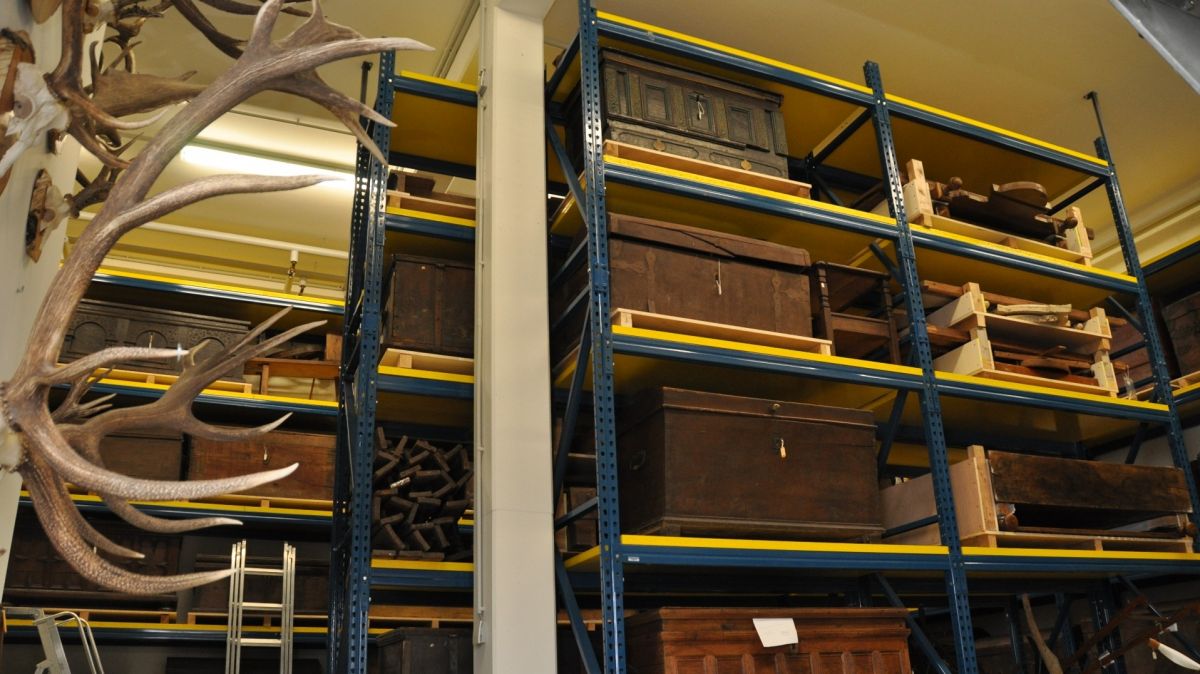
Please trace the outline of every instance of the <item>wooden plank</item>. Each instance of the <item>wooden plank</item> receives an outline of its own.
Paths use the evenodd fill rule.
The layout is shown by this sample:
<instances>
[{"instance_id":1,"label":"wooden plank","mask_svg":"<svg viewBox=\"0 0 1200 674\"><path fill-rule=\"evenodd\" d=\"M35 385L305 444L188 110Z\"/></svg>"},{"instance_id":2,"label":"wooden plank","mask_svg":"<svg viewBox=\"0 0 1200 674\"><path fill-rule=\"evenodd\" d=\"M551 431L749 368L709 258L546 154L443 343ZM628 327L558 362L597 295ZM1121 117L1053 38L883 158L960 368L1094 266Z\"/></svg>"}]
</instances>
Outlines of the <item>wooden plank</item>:
<instances>
[{"instance_id":1,"label":"wooden plank","mask_svg":"<svg viewBox=\"0 0 1200 674\"><path fill-rule=\"evenodd\" d=\"M974 446L968 448L967 458L950 466L952 491L955 504L960 537L977 536L997 531L994 501L990 497L986 460L982 447ZM886 488L880 492L885 528L893 528L937 514L932 488L932 479L928 474ZM884 542L898 544L941 545L939 528L936 523L888 538Z\"/></svg>"},{"instance_id":2,"label":"wooden plank","mask_svg":"<svg viewBox=\"0 0 1200 674\"><path fill-rule=\"evenodd\" d=\"M99 369L95 374L107 380L123 381L170 386L178 380L179 375L165 374L116 369L110 371ZM208 385L204 390L211 391L220 391L242 393L253 393L253 387L251 383L225 380L217 380Z\"/></svg>"},{"instance_id":3,"label":"wooden plank","mask_svg":"<svg viewBox=\"0 0 1200 674\"><path fill-rule=\"evenodd\" d=\"M474 375L474 363L472 358L468 358L439 354L425 353L400 349L389 348L384 351L379 366L432 371L455 374Z\"/></svg>"},{"instance_id":4,"label":"wooden plank","mask_svg":"<svg viewBox=\"0 0 1200 674\"><path fill-rule=\"evenodd\" d=\"M963 286L954 285L935 281L923 280L922 285L922 292L949 298L955 298L961 296L964 292ZM1030 303L1030 300L1022 299L992 292L984 291L983 296L988 303L1005 305ZM1068 314L1071 320L1075 322L1087 322L1093 318L1093 313L1087 310L1073 309ZM1125 320L1113 317L1106 317L1109 325L1125 325Z\"/></svg>"},{"instance_id":5,"label":"wooden plank","mask_svg":"<svg viewBox=\"0 0 1200 674\"><path fill-rule=\"evenodd\" d=\"M1044 346L1048 348L1058 346L1063 347L1075 353L1090 355L1102 349L1107 350L1111 343L1107 332L1092 331L1044 323L1032 323L1013 316L1006 316L993 313L986 313L984 321L990 337L997 337L1018 340L1023 344Z\"/></svg>"},{"instance_id":6,"label":"wooden plank","mask_svg":"<svg viewBox=\"0 0 1200 674\"><path fill-rule=\"evenodd\" d=\"M1034 375L996 370L988 370L974 373L978 376L996 380L1028 385L1039 386L1102 396L1117 397L1119 390L1111 390L1099 385L1094 385L1067 380L1051 379Z\"/></svg>"},{"instance_id":7,"label":"wooden plank","mask_svg":"<svg viewBox=\"0 0 1200 674\"><path fill-rule=\"evenodd\" d=\"M604 143L604 153L609 156L621 158L740 184L757 188L804 198L810 198L811 186L805 183L746 170L712 163L610 140Z\"/></svg>"},{"instance_id":8,"label":"wooden plank","mask_svg":"<svg viewBox=\"0 0 1200 674\"><path fill-rule=\"evenodd\" d=\"M1183 513L1191 509L1184 473L1174 468L1106 463L993 451L988 454L995 497L998 502L1106 510L1127 510L1169 513Z\"/></svg>"},{"instance_id":9,"label":"wooden plank","mask_svg":"<svg viewBox=\"0 0 1200 674\"><path fill-rule=\"evenodd\" d=\"M614 325L660 331L765 346L789 349L799 351L830 355L832 344L830 340L716 323L628 309L616 308L612 313Z\"/></svg>"},{"instance_id":10,"label":"wooden plank","mask_svg":"<svg viewBox=\"0 0 1200 674\"><path fill-rule=\"evenodd\" d=\"M982 375L993 372L995 367L990 344L985 335L980 335L958 348L935 359L933 364L935 369L940 371L968 375ZM1031 377L1040 381L1039 377Z\"/></svg>"},{"instance_id":11,"label":"wooden plank","mask_svg":"<svg viewBox=\"0 0 1200 674\"><path fill-rule=\"evenodd\" d=\"M326 379L337 379L339 368L339 361L268 358L255 358L246 362L245 369L245 374L260 374L266 370L269 376Z\"/></svg>"},{"instance_id":12,"label":"wooden plank","mask_svg":"<svg viewBox=\"0 0 1200 674\"><path fill-rule=\"evenodd\" d=\"M1091 259L1075 251L1031 239L1020 237L936 214L923 216L916 225L937 231L942 231L1016 249L1062 260L1091 266Z\"/></svg>"}]
</instances>

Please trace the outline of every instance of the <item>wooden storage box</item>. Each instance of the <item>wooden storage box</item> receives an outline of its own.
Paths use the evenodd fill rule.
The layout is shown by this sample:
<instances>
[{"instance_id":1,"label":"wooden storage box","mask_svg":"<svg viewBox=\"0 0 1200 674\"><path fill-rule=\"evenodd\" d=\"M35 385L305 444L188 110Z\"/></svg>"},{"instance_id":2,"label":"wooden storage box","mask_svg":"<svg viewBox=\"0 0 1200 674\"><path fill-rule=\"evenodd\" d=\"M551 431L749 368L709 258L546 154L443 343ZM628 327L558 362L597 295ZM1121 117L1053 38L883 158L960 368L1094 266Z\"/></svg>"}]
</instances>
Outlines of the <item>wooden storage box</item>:
<instances>
[{"instance_id":1,"label":"wooden storage box","mask_svg":"<svg viewBox=\"0 0 1200 674\"><path fill-rule=\"evenodd\" d=\"M949 467L960 536L963 544L990 547L1078 547L1108 549L1190 551L1187 515L1191 508L1183 471L1175 468L1130 465L999 452L972 445L966 459ZM931 477L927 475L883 489L882 497L885 527L894 528L935 514ZM887 538L887 543L940 544L940 536L936 523Z\"/></svg>"},{"instance_id":2,"label":"wooden storage box","mask_svg":"<svg viewBox=\"0 0 1200 674\"><path fill-rule=\"evenodd\" d=\"M459 629L441 628L436 629L404 627L387 632L377 638L376 663L370 670L379 674L471 674L473 670L473 648L470 629Z\"/></svg>"},{"instance_id":3,"label":"wooden storage box","mask_svg":"<svg viewBox=\"0 0 1200 674\"><path fill-rule=\"evenodd\" d=\"M784 178L788 178L786 133L780 107L783 99L780 95L604 48L601 52L603 89L604 138L698 160ZM573 157L582 157L581 123L568 124L568 147ZM580 117L578 89L567 105L573 119Z\"/></svg>"},{"instance_id":4,"label":"wooden storage box","mask_svg":"<svg viewBox=\"0 0 1200 674\"><path fill-rule=\"evenodd\" d=\"M386 301L384 306L382 342L385 347L459 356L472 356L474 344L474 298L475 288L474 265L470 263L405 255L394 255L386 291Z\"/></svg>"},{"instance_id":5,"label":"wooden storage box","mask_svg":"<svg viewBox=\"0 0 1200 674\"><path fill-rule=\"evenodd\" d=\"M159 432L123 431L103 437L100 442L100 452L107 469L135 478L170 481L179 480L183 477L183 438L180 433Z\"/></svg>"},{"instance_id":6,"label":"wooden storage box","mask_svg":"<svg viewBox=\"0 0 1200 674\"><path fill-rule=\"evenodd\" d=\"M254 496L322 500L332 500L335 436L329 435L276 431L252 440L227 442L206 440L198 437L191 438L188 479L215 479L285 467L298 462L300 466L286 478L259 486L246 493Z\"/></svg>"},{"instance_id":7,"label":"wooden storage box","mask_svg":"<svg viewBox=\"0 0 1200 674\"><path fill-rule=\"evenodd\" d=\"M807 251L760 240L616 213L609 215L610 308L624 309L806 337L812 334L809 281L806 271L810 261ZM553 341L555 362L564 357L578 340L587 302L587 269L582 266L567 284L553 290L551 309L552 320L568 315L556 328Z\"/></svg>"},{"instance_id":8,"label":"wooden storage box","mask_svg":"<svg viewBox=\"0 0 1200 674\"><path fill-rule=\"evenodd\" d=\"M117 602L130 608L134 605L144 608L170 608L176 604L176 594L148 595L125 595L103 588L84 579L56 551L32 512L24 511L17 518L5 586L5 599L30 604L79 608L95 607L102 608ZM172 575L179 572L180 537L149 533L121 523L95 521L92 526L116 543L145 555L144 559L114 561L118 566L138 574L157 576Z\"/></svg>"},{"instance_id":9,"label":"wooden storage box","mask_svg":"<svg viewBox=\"0 0 1200 674\"><path fill-rule=\"evenodd\" d=\"M329 565L327 561L299 560L296 567L294 607L297 614L327 614L329 603ZM229 581L227 579L197 587L192 590L192 611L207 613L227 613L229 601ZM248 602L262 602L277 603L281 601L282 579L274 576L247 576L245 580L244 600ZM212 555L201 555L196 559L195 570L199 572L226 569L231 565L228 556ZM282 562L279 557L249 557L248 566L271 568L281 568ZM272 625L278 625L278 613L269 614L275 621Z\"/></svg>"},{"instance_id":10,"label":"wooden storage box","mask_svg":"<svg viewBox=\"0 0 1200 674\"><path fill-rule=\"evenodd\" d=\"M911 672L907 643L909 631L905 623L905 610L889 608L663 608L626 619L626 639L630 674L792 674L802 672L830 674L907 674ZM792 619L797 629L798 644L764 648L754 626L754 618Z\"/></svg>"},{"instance_id":11,"label":"wooden storage box","mask_svg":"<svg viewBox=\"0 0 1200 674\"><path fill-rule=\"evenodd\" d=\"M130 346L189 349L203 342L210 342L201 355L211 356L242 339L249 331L250 322L176 311L172 311L87 299L83 299L79 304L71 320L60 356L60 361L68 362L111 346ZM177 373L181 371L181 361L138 360L122 364L124 368L150 372ZM242 373L239 366L222 375L223 379L241 380Z\"/></svg>"},{"instance_id":12,"label":"wooden storage box","mask_svg":"<svg viewBox=\"0 0 1200 674\"><path fill-rule=\"evenodd\" d=\"M1171 342L1178 362L1181 376L1200 371L1200 291L1166 306L1163 311L1163 316L1168 328Z\"/></svg>"},{"instance_id":13,"label":"wooden storage box","mask_svg":"<svg viewBox=\"0 0 1200 674\"><path fill-rule=\"evenodd\" d=\"M674 535L832 539L871 539L882 533L878 494L873 417L870 413L856 410L666 388L645 390L617 417L621 423L618 444L622 529L629 533L660 533Z\"/></svg>"}]
</instances>

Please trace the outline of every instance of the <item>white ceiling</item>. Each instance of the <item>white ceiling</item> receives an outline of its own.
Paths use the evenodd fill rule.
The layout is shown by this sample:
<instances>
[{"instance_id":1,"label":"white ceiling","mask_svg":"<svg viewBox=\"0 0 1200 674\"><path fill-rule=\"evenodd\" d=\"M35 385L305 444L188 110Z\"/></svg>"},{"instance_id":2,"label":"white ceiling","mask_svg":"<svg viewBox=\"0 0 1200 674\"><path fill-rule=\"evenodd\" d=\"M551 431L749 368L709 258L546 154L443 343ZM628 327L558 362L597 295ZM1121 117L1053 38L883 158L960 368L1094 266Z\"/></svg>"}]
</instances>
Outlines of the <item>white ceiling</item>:
<instances>
[{"instance_id":1,"label":"white ceiling","mask_svg":"<svg viewBox=\"0 0 1200 674\"><path fill-rule=\"evenodd\" d=\"M736 4L717 0L597 0L599 8L859 82L864 60L879 61L887 88L894 93L1090 153L1097 126L1084 92L1100 92L1107 130L1135 226L1147 224L1200 201L1200 99L1105 1L1095 0L1011 0L1001 3L964 3L952 0L900 3L863 0L739 0ZM333 249L346 246L350 207L350 191L323 187L290 194L226 198L194 206L171 216L169 222L283 239ZM353 165L354 141L313 105L275 94L257 97L246 114L229 115L201 137L208 142L329 165ZM428 43L439 51L400 54L398 67L431 75L451 55L443 54L472 14L475 0L324 0L326 15L367 35L408 36ZM208 81L230 61L174 15L149 26L137 54L143 71L168 74L198 69L197 81ZM547 43L561 48L576 32L575 0L559 0L546 20ZM359 96L361 60L328 66L321 73L347 95ZM1098 248L1111 244L1108 209L1099 194L1083 203L1089 225L1099 225ZM161 179L164 186L203 175L206 170L176 161ZM217 24L233 34L245 35L249 19L221 17Z\"/></svg>"}]
</instances>

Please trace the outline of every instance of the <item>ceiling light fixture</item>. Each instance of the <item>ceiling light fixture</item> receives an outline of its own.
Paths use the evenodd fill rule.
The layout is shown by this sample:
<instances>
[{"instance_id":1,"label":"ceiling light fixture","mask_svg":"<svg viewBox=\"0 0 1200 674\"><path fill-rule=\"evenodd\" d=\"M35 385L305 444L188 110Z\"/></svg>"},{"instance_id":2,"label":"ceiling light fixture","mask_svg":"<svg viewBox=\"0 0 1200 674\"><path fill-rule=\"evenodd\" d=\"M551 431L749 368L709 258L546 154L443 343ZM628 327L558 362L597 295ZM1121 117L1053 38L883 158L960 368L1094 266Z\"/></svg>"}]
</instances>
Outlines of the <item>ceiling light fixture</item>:
<instances>
[{"instance_id":1,"label":"ceiling light fixture","mask_svg":"<svg viewBox=\"0 0 1200 674\"><path fill-rule=\"evenodd\" d=\"M240 173L273 176L319 175L334 179L326 183L341 187L353 186L354 176L353 172L335 170L328 168L291 161L286 161L253 155L202 145L191 144L184 147L180 155L183 160L189 163L218 170Z\"/></svg>"}]
</instances>

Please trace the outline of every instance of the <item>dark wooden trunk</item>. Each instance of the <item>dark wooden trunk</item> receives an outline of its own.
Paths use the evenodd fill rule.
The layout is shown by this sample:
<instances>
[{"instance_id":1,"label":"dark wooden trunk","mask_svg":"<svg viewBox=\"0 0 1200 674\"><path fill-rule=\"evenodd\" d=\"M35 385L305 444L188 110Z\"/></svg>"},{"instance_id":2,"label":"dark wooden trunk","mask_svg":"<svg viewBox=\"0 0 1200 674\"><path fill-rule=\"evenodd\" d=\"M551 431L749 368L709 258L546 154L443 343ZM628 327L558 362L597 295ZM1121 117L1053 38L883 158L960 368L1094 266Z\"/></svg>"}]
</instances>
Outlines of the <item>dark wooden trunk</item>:
<instances>
[{"instance_id":1,"label":"dark wooden trunk","mask_svg":"<svg viewBox=\"0 0 1200 674\"><path fill-rule=\"evenodd\" d=\"M1175 354L1178 360L1181 376L1200 371L1200 291L1166 306L1163 312L1163 316L1166 322Z\"/></svg>"},{"instance_id":2,"label":"dark wooden trunk","mask_svg":"<svg viewBox=\"0 0 1200 674\"><path fill-rule=\"evenodd\" d=\"M1190 501L1183 471L1175 468L1130 465L989 451L987 455L995 501L1000 504L1013 504L1020 531L1047 528L1106 530L1162 516L1190 512Z\"/></svg>"},{"instance_id":3,"label":"dark wooden trunk","mask_svg":"<svg viewBox=\"0 0 1200 674\"><path fill-rule=\"evenodd\" d=\"M173 608L176 602L176 595L124 595L98 586L84 579L64 560L60 557L31 511L22 511L16 524L5 586L5 599L30 604L79 608L102 607L119 604L129 608L138 607L150 609ZM147 533L122 523L93 521L95 528L116 543L144 554L144 559L112 562L137 574L160 576L178 573L179 563L180 537Z\"/></svg>"},{"instance_id":4,"label":"dark wooden trunk","mask_svg":"<svg viewBox=\"0 0 1200 674\"><path fill-rule=\"evenodd\" d=\"M213 479L284 467L296 463L300 464L296 471L284 479L258 486L247 493L257 496L332 500L334 450L336 437L329 435L276 431L256 439L232 442L211 441L196 437L192 437L187 479Z\"/></svg>"},{"instance_id":5,"label":"dark wooden trunk","mask_svg":"<svg viewBox=\"0 0 1200 674\"><path fill-rule=\"evenodd\" d=\"M805 250L750 238L627 215L609 214L610 297L612 309L628 309L804 336L812 335L809 282L806 271L811 259ZM553 290L551 317L568 316L555 329L555 361L563 357L578 339L586 305L587 269L582 267L569 282Z\"/></svg>"},{"instance_id":6,"label":"dark wooden trunk","mask_svg":"<svg viewBox=\"0 0 1200 674\"><path fill-rule=\"evenodd\" d=\"M473 670L473 649L470 629L453 629L445 628L435 629L406 627L393 630L377 638L376 665L370 669L379 674L471 674Z\"/></svg>"},{"instance_id":7,"label":"dark wooden trunk","mask_svg":"<svg viewBox=\"0 0 1200 674\"><path fill-rule=\"evenodd\" d=\"M1128 367L1128 375L1134 383L1149 379L1153 376L1149 361L1149 353L1144 347L1112 360L1123 364ZM1143 341L1143 336L1132 324L1112 325L1112 351L1116 351ZM1124 388L1124 380L1121 384Z\"/></svg>"},{"instance_id":8,"label":"dark wooden trunk","mask_svg":"<svg viewBox=\"0 0 1200 674\"><path fill-rule=\"evenodd\" d=\"M203 342L210 342L201 355L213 355L243 338L249 330L249 322L176 311L171 311L138 306L84 299L79 304L71 320L60 356L60 361L68 362L110 346L130 346L189 349ZM163 361L138 360L123 364L124 368L142 371L176 373L181 372L181 363L175 360ZM242 372L240 366L221 376L225 379L241 380Z\"/></svg>"},{"instance_id":9,"label":"dark wooden trunk","mask_svg":"<svg viewBox=\"0 0 1200 674\"><path fill-rule=\"evenodd\" d=\"M604 138L704 161L784 178L788 178L786 133L780 107L782 100L780 95L612 50L601 50L603 89ZM568 146L573 156L582 156L581 124L569 124L568 129ZM567 104L574 120L579 116L578 89Z\"/></svg>"},{"instance_id":10,"label":"dark wooden trunk","mask_svg":"<svg viewBox=\"0 0 1200 674\"><path fill-rule=\"evenodd\" d=\"M682 535L832 539L870 539L882 533L876 470L873 416L867 412L848 409L664 388L642 392L622 414L618 442L623 530L632 533L656 532Z\"/></svg>"},{"instance_id":11,"label":"dark wooden trunk","mask_svg":"<svg viewBox=\"0 0 1200 674\"><path fill-rule=\"evenodd\" d=\"M183 436L179 433L162 433L130 431L107 436L101 440L100 451L107 469L136 478L173 481L183 478Z\"/></svg>"},{"instance_id":12,"label":"dark wooden trunk","mask_svg":"<svg viewBox=\"0 0 1200 674\"><path fill-rule=\"evenodd\" d=\"M329 565L327 561L299 560L296 569L294 606L297 614L327 614L329 600ZM192 589L192 611L223 613L227 611L229 599L229 580L223 580ZM281 601L282 583L280 577L266 576L246 576L244 600L248 602L260 602L277 603ZM194 569L201 572L229 568L230 562L228 556L202 555L197 558ZM283 564L279 558L261 558L249 557L249 566L277 568Z\"/></svg>"},{"instance_id":13,"label":"dark wooden trunk","mask_svg":"<svg viewBox=\"0 0 1200 674\"><path fill-rule=\"evenodd\" d=\"M761 609L727 608L665 608L633 616L625 622L629 674L792 674L802 672L830 674L907 674L911 672L907 644L908 630L905 624L905 609L844 608L783 608ZM754 618L793 619L800 643L773 647L764 647L754 627Z\"/></svg>"},{"instance_id":14,"label":"dark wooden trunk","mask_svg":"<svg viewBox=\"0 0 1200 674\"><path fill-rule=\"evenodd\" d=\"M387 347L460 356L472 356L474 343L474 265L463 262L396 254L392 259L392 265L386 292L387 298L384 309L383 344Z\"/></svg>"}]
</instances>

